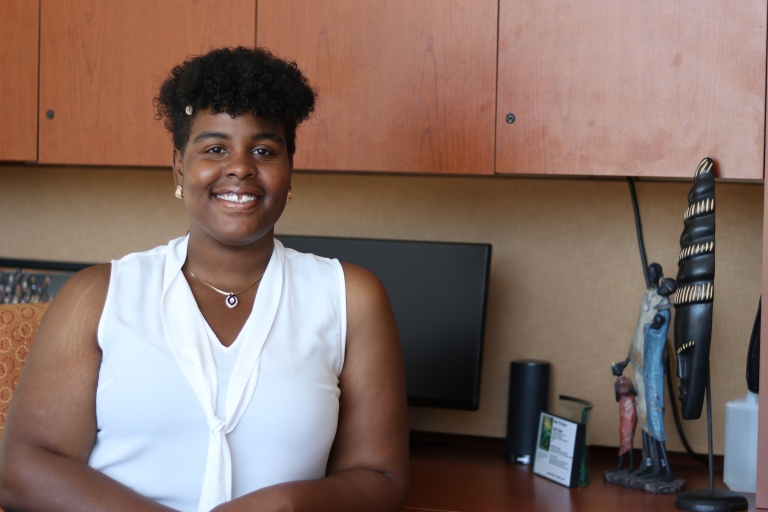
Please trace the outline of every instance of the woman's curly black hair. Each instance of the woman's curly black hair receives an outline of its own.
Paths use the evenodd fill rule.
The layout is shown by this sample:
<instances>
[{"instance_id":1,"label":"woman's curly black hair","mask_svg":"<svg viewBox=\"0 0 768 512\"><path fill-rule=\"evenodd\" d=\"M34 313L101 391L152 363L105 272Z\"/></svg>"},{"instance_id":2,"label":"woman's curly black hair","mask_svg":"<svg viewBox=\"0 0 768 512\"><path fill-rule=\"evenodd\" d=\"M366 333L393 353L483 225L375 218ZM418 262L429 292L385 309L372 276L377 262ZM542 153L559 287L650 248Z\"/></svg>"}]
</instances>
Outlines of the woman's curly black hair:
<instances>
[{"instance_id":1,"label":"woman's curly black hair","mask_svg":"<svg viewBox=\"0 0 768 512\"><path fill-rule=\"evenodd\" d=\"M233 117L249 112L256 116L267 118L282 125L285 131L288 155L294 155L296 140L296 127L310 116L314 110L317 95L295 63L280 59L264 48L237 47L217 49L206 54L186 60L183 64L173 68L170 75L161 86L159 94L154 101L157 112L156 119L164 119L165 126L172 135L175 149L183 151L189 139L192 120L195 114L207 108L213 113L225 112ZM189 116L186 112L187 106L192 106L194 114Z\"/></svg>"}]
</instances>

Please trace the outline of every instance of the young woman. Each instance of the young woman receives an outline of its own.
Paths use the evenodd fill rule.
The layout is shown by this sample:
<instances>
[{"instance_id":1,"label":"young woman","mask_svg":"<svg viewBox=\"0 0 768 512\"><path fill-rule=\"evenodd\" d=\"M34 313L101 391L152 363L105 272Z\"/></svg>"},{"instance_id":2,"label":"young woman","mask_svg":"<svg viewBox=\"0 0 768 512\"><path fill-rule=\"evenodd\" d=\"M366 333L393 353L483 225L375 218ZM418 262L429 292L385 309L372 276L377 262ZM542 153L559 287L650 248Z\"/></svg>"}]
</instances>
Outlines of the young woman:
<instances>
[{"instance_id":1,"label":"young woman","mask_svg":"<svg viewBox=\"0 0 768 512\"><path fill-rule=\"evenodd\" d=\"M262 49L219 49L175 67L155 103L174 140L173 167L177 196L185 203L191 218L189 234L164 246L82 271L69 280L47 311L16 390L0 446L0 507L6 510L216 511L400 511L408 486L408 435L404 374L396 327L384 288L375 276L362 268L286 249L273 236L274 226L291 197L291 175L297 125L313 112L315 94L294 63L283 62Z\"/></svg>"}]
</instances>

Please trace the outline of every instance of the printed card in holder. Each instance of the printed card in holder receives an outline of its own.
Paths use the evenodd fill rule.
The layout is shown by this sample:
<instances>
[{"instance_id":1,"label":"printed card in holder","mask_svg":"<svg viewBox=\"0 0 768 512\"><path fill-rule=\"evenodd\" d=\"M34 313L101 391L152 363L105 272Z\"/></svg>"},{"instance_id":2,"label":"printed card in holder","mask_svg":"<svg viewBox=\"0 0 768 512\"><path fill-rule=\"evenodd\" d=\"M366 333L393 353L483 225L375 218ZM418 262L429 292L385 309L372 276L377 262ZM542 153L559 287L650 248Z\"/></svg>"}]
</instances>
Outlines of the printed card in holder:
<instances>
[{"instance_id":1,"label":"printed card in holder","mask_svg":"<svg viewBox=\"0 0 768 512\"><path fill-rule=\"evenodd\" d=\"M540 418L535 457L533 467L534 473L570 488L579 487L580 465L584 448L586 431L586 424L578 423L542 411Z\"/></svg>"}]
</instances>

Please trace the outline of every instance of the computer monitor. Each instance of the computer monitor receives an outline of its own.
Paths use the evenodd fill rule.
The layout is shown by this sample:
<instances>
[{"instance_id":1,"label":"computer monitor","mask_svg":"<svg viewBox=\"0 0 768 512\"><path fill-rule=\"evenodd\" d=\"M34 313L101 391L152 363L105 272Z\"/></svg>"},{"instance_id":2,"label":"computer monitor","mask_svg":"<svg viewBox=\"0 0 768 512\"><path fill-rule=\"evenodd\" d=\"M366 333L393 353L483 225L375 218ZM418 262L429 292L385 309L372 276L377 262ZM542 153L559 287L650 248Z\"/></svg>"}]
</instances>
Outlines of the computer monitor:
<instances>
[{"instance_id":1,"label":"computer monitor","mask_svg":"<svg viewBox=\"0 0 768 512\"><path fill-rule=\"evenodd\" d=\"M300 251L359 265L373 272L384 284L394 311L404 355L408 401L409 405L471 410L477 410L479 403L481 368L491 248L490 244L426 242L275 235L285 246Z\"/></svg>"}]
</instances>

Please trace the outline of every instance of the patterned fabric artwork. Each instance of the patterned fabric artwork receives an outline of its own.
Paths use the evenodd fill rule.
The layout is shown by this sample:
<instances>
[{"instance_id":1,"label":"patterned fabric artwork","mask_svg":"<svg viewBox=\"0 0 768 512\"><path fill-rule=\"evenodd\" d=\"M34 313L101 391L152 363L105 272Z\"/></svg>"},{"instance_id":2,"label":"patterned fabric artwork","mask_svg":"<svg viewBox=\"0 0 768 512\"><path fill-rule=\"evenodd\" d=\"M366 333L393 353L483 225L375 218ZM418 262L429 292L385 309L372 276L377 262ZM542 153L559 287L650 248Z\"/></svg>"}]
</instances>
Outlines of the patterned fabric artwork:
<instances>
[{"instance_id":1,"label":"patterned fabric artwork","mask_svg":"<svg viewBox=\"0 0 768 512\"><path fill-rule=\"evenodd\" d=\"M46 272L24 271L21 269L5 270L0 268L0 304L12 304L31 303L50 302L53 296L51 288L51 277Z\"/></svg>"},{"instance_id":2,"label":"patterned fabric artwork","mask_svg":"<svg viewBox=\"0 0 768 512\"><path fill-rule=\"evenodd\" d=\"M0 304L0 436L2 435L10 402L32 342L37 332L43 317L48 307L49 303L39 304Z\"/></svg>"}]
</instances>

